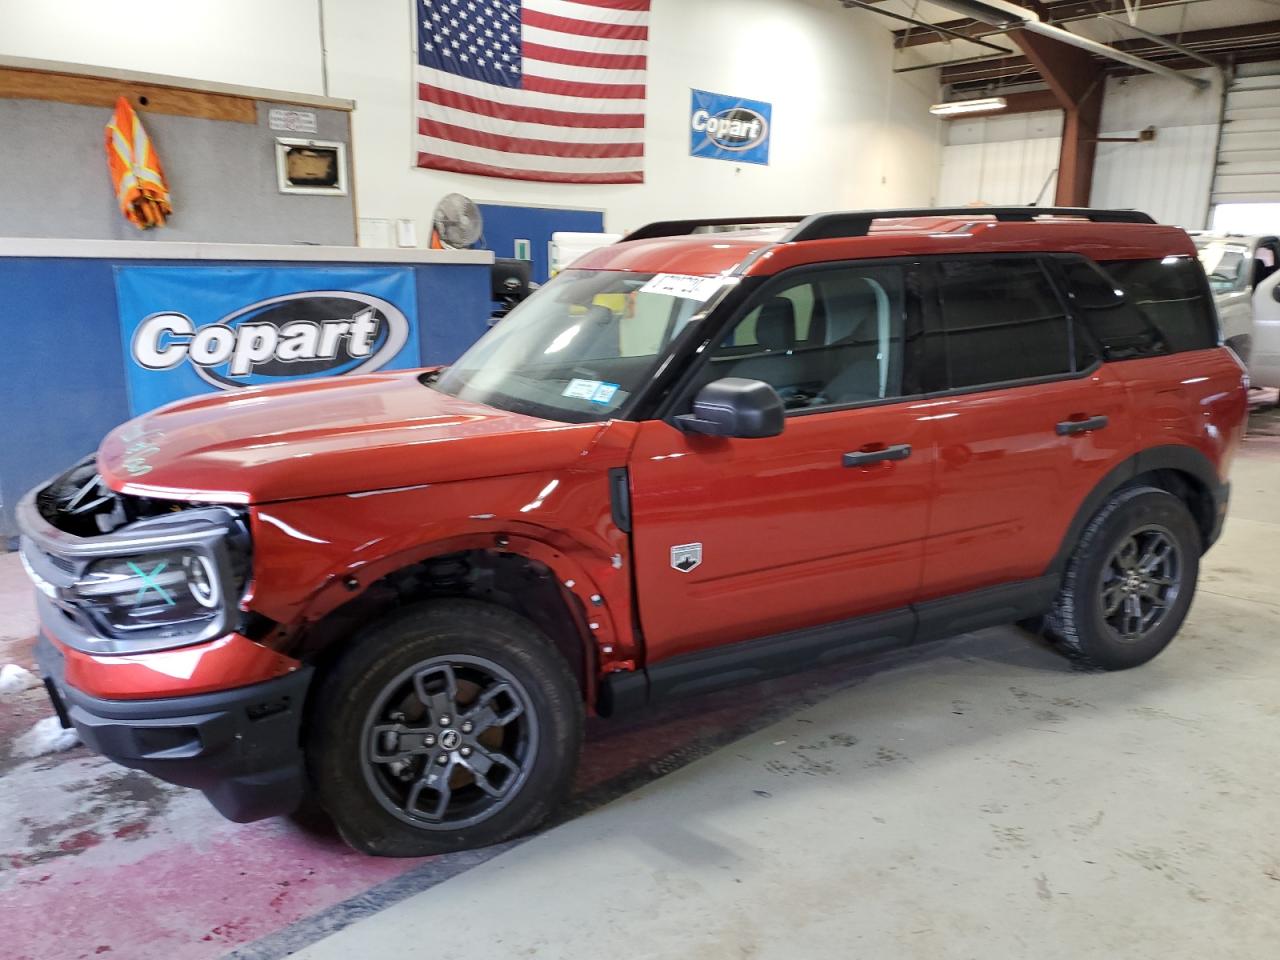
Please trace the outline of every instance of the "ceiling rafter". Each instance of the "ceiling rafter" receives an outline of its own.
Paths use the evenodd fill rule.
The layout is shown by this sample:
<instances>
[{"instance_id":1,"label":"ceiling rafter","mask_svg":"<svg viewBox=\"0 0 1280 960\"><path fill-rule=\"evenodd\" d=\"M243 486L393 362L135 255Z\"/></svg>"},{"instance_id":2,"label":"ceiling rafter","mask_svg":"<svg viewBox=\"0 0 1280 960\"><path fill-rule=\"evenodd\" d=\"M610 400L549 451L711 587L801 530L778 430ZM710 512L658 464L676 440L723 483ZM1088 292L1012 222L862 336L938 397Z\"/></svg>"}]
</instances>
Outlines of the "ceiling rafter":
<instances>
[{"instance_id":1,"label":"ceiling rafter","mask_svg":"<svg viewBox=\"0 0 1280 960\"><path fill-rule=\"evenodd\" d=\"M1176 37L1177 42L1195 52L1224 60L1229 56L1236 63L1280 59L1280 19L1262 22L1188 32ZM941 82L960 89L996 83L1026 83L1041 79L1038 70L1025 56L974 58L965 63L942 67ZM1139 38L1111 43L1116 49L1177 69L1202 68L1202 63L1152 40ZM1097 58L1097 64L1109 73L1121 76L1135 71Z\"/></svg>"},{"instance_id":2,"label":"ceiling rafter","mask_svg":"<svg viewBox=\"0 0 1280 960\"><path fill-rule=\"evenodd\" d=\"M1045 22L1060 26L1069 23L1096 19L1102 14L1126 16L1125 0L1057 0L1040 4L1037 11ZM964 18L938 22L938 26L965 37L976 39L1002 35L1004 31L994 26L971 19ZM894 30L895 46L900 49L946 42L953 38L922 28ZM1141 8L1144 12L1201 3L1209 0L1143 0ZM1023 4L1034 9L1034 4Z\"/></svg>"}]
</instances>

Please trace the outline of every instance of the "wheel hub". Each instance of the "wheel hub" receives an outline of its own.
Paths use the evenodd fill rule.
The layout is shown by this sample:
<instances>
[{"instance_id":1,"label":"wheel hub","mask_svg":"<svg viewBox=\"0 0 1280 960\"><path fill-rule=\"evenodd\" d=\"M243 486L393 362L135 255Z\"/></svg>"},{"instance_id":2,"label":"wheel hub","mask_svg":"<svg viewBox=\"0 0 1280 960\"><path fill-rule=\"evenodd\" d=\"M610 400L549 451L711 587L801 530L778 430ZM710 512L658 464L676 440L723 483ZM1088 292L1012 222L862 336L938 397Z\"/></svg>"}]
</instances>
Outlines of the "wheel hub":
<instances>
[{"instance_id":1,"label":"wheel hub","mask_svg":"<svg viewBox=\"0 0 1280 960\"><path fill-rule=\"evenodd\" d=\"M1114 550L1103 570L1098 597L1103 618L1110 630L1122 641L1131 642L1143 639L1160 624L1179 593L1182 573L1181 555L1175 538L1166 528L1150 524L1127 535Z\"/></svg>"},{"instance_id":2,"label":"wheel hub","mask_svg":"<svg viewBox=\"0 0 1280 960\"><path fill-rule=\"evenodd\" d=\"M462 735L455 729L446 729L440 734L439 739L440 746L445 750L450 751L457 750L462 744Z\"/></svg>"},{"instance_id":3,"label":"wheel hub","mask_svg":"<svg viewBox=\"0 0 1280 960\"><path fill-rule=\"evenodd\" d=\"M454 829L471 825L493 815L514 796L532 768L536 753L537 719L528 696L514 676L494 662L468 655L434 658L406 671L387 685L367 715L360 748L366 781L381 805L402 820L423 829Z\"/></svg>"}]
</instances>

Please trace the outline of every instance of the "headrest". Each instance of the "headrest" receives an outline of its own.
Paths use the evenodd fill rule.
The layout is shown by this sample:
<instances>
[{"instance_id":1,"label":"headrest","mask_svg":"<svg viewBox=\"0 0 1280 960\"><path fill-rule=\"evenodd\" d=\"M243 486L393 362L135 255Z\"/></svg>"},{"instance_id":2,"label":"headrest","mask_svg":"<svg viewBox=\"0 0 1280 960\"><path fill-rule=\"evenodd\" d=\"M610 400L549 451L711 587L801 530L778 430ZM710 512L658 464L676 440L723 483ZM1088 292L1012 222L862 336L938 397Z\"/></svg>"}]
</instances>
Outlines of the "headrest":
<instances>
[{"instance_id":1,"label":"headrest","mask_svg":"<svg viewBox=\"0 0 1280 960\"><path fill-rule=\"evenodd\" d=\"M796 337L794 307L792 301L783 297L774 297L762 306L756 324L756 335L758 343L769 351L782 352L789 350L794 346Z\"/></svg>"},{"instance_id":2,"label":"headrest","mask_svg":"<svg viewBox=\"0 0 1280 960\"><path fill-rule=\"evenodd\" d=\"M879 316L879 304L873 282L862 277L848 286L827 295L826 342L830 344L839 343L858 335L863 339L876 337L875 321ZM870 327L865 330L861 330L868 321L872 322Z\"/></svg>"}]
</instances>

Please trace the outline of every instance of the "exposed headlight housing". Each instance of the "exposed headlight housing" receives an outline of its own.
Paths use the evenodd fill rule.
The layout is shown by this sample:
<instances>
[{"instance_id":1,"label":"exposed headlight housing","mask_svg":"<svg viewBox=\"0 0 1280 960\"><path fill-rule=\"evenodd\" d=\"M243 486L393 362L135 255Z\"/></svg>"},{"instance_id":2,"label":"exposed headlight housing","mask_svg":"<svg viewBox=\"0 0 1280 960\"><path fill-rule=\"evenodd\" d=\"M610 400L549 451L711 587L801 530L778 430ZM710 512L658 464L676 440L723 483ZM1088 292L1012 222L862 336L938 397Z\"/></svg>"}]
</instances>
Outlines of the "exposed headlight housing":
<instances>
[{"instance_id":1,"label":"exposed headlight housing","mask_svg":"<svg viewBox=\"0 0 1280 960\"><path fill-rule=\"evenodd\" d=\"M93 562L70 589L90 614L103 620L109 629L122 635L138 631L163 631L179 635L190 632L216 616L220 603L221 585L211 557L197 552L179 549L103 559Z\"/></svg>"},{"instance_id":2,"label":"exposed headlight housing","mask_svg":"<svg viewBox=\"0 0 1280 960\"><path fill-rule=\"evenodd\" d=\"M243 619L240 603L245 594L251 563L251 546L245 511L240 507L132 500L94 486L96 478L79 477L83 464L50 485L26 496L17 506L24 566L36 586L43 625L60 641L73 648L97 654L128 654L200 643L236 630ZM93 512L87 522L79 505L87 502Z\"/></svg>"}]
</instances>

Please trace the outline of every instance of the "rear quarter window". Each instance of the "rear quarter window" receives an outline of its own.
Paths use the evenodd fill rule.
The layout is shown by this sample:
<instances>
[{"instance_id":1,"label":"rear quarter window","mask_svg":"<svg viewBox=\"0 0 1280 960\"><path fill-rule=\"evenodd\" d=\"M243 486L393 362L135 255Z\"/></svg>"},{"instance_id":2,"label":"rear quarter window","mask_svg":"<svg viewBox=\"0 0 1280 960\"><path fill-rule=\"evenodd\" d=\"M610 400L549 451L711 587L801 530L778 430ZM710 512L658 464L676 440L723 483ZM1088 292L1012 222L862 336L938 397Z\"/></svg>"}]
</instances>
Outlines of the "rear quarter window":
<instances>
[{"instance_id":1,"label":"rear quarter window","mask_svg":"<svg viewBox=\"0 0 1280 960\"><path fill-rule=\"evenodd\" d=\"M1197 260L1190 257L1166 257L1162 259L1110 261L1100 262L1100 267L1123 295L1123 303L1098 309L1081 309L1083 320L1103 349L1107 359L1114 360L1212 348L1219 343L1216 315L1206 287L1204 272ZM1074 286L1081 273L1069 270Z\"/></svg>"}]
</instances>

